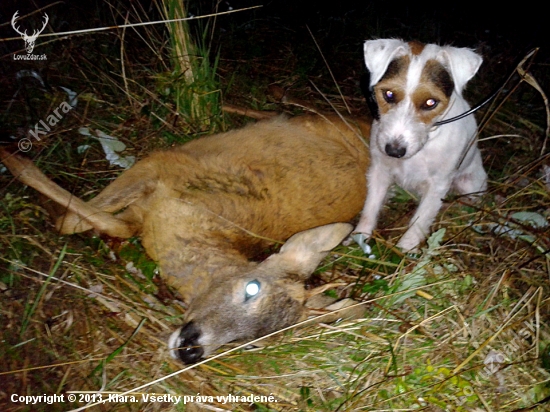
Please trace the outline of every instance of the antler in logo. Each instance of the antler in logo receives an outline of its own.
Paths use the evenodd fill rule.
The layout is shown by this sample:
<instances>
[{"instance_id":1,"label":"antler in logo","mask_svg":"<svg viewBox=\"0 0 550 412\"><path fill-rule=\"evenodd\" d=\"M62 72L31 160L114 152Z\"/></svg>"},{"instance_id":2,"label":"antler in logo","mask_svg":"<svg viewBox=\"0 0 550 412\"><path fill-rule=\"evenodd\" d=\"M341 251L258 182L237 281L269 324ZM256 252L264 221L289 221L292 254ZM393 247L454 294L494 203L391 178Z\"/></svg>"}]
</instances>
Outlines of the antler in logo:
<instances>
[{"instance_id":1,"label":"antler in logo","mask_svg":"<svg viewBox=\"0 0 550 412\"><path fill-rule=\"evenodd\" d=\"M16 11L12 18L11 23L14 30L19 34L20 34L25 42L25 47L28 54L32 54L35 44L35 42L38 36L45 28L49 20L49 18L47 14L44 15L44 22L43 27L39 30L35 30L31 36L27 35L27 31L21 32L15 23L18 18L18 11Z\"/></svg>"}]
</instances>

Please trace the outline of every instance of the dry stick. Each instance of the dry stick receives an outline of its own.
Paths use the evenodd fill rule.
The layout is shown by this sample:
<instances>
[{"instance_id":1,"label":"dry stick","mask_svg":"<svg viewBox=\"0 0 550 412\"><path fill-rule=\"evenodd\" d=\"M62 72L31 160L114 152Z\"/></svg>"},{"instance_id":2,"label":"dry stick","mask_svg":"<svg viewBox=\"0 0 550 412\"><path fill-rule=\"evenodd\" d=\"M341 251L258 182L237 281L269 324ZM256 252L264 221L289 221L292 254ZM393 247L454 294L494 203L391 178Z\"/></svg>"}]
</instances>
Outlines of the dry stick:
<instances>
[{"instance_id":1,"label":"dry stick","mask_svg":"<svg viewBox=\"0 0 550 412\"><path fill-rule=\"evenodd\" d=\"M535 308L535 318L536 324L538 327L536 329L536 338L535 342L537 342L535 346L535 357L538 359L540 355L539 350L539 346L538 342L541 342L540 341L540 329L541 321L540 312L540 308L542 305L542 291L540 292L538 296L537 304Z\"/></svg>"},{"instance_id":2,"label":"dry stick","mask_svg":"<svg viewBox=\"0 0 550 412\"><path fill-rule=\"evenodd\" d=\"M494 286L492 291L489 295L484 305L483 306L482 311L486 311L492 303L493 299L496 295L500 289L501 286L504 282L504 280L508 279L509 274L509 270L507 268L501 276L500 276L499 280L495 286Z\"/></svg>"},{"instance_id":3,"label":"dry stick","mask_svg":"<svg viewBox=\"0 0 550 412\"><path fill-rule=\"evenodd\" d=\"M308 26L306 26L326 66L347 110L350 115L351 111L344 96L323 53L311 31ZM329 103L332 108L338 115L344 123L350 130L354 131L354 128L350 126L348 122L342 115L334 106L332 102L321 92L314 82L310 80L310 82L319 94ZM315 113L319 115L328 121L328 119L320 113L308 106L294 99L289 99L287 103L302 107L307 110ZM357 136L365 145L368 149L368 144L360 134L356 133Z\"/></svg>"},{"instance_id":4,"label":"dry stick","mask_svg":"<svg viewBox=\"0 0 550 412\"><path fill-rule=\"evenodd\" d=\"M496 103L496 99L492 102L487 111L480 122L478 130L481 132L495 114L502 106L507 99L517 90L521 81L513 86L502 100L494 107ZM538 51L538 48L535 48L527 54L510 74L500 89L501 92L506 85L510 82L516 71L529 59L535 56Z\"/></svg>"},{"instance_id":5,"label":"dry stick","mask_svg":"<svg viewBox=\"0 0 550 412\"><path fill-rule=\"evenodd\" d=\"M365 146L365 147L369 148L369 144L365 139L363 136L361 136L359 132L355 132L355 130L349 123L346 118L342 116L342 115L336 108L333 104L320 90L315 84L314 82L310 80L310 82L317 92L329 103L332 108L338 115L343 122L350 130L356 134L356 135ZM326 120L328 121L328 119L320 114L321 113L316 113L318 114Z\"/></svg>"},{"instance_id":6,"label":"dry stick","mask_svg":"<svg viewBox=\"0 0 550 412\"><path fill-rule=\"evenodd\" d=\"M275 111L261 111L247 108L230 104L222 104L222 110L227 113L232 113L237 114L248 117L258 120L269 119L277 116L282 113Z\"/></svg>"},{"instance_id":7,"label":"dry stick","mask_svg":"<svg viewBox=\"0 0 550 412\"><path fill-rule=\"evenodd\" d=\"M540 155L542 156L546 150L546 146L547 142L550 132L550 109L548 99L542 88L538 83L535 78L520 65L518 68L518 73L522 76L522 80L526 82L538 91L542 97L545 105L547 121L546 133L541 150Z\"/></svg>"},{"instance_id":8,"label":"dry stick","mask_svg":"<svg viewBox=\"0 0 550 412\"><path fill-rule=\"evenodd\" d=\"M128 86L128 82L126 74L125 65L125 54L124 50L126 27L124 27L122 31L121 39L120 43L120 51L121 59L120 57L121 65L121 72L123 80L125 91L126 96L127 96L129 101L130 107L133 107L130 96L130 94ZM125 22L127 23L128 22L129 12L126 13Z\"/></svg>"},{"instance_id":9,"label":"dry stick","mask_svg":"<svg viewBox=\"0 0 550 412\"><path fill-rule=\"evenodd\" d=\"M346 100L343 95L339 86L328 63L321 49L311 31L308 26L306 26L322 58L330 74L332 79L334 82L346 108L348 112L348 114L351 114L351 111L348 105Z\"/></svg>"},{"instance_id":10,"label":"dry stick","mask_svg":"<svg viewBox=\"0 0 550 412\"><path fill-rule=\"evenodd\" d=\"M479 132L481 132L485 126L504 103L517 89L522 82L526 82L527 83L539 92L545 104L547 125L545 136L541 149L540 154L542 156L546 150L548 139L550 135L550 105L547 96L535 78L528 71L539 49L540 48L535 48L526 55L516 67L516 68L510 75L503 85L506 85L510 80L516 71L522 79L514 85L494 110L490 110L494 104L493 102L489 110L485 115L480 123ZM525 64L529 61L527 68L524 68Z\"/></svg>"},{"instance_id":11,"label":"dry stick","mask_svg":"<svg viewBox=\"0 0 550 412\"><path fill-rule=\"evenodd\" d=\"M110 26L72 31L55 33L48 33L39 35L38 37L42 37L63 36L73 34L80 34L104 31L130 27L136 27L175 22L194 20L202 19L222 15L245 11L262 7L262 4L257 6L249 7L235 10L231 10L223 12L213 13L205 15L176 19L166 20L161 20L150 22L145 22L121 25ZM22 38L20 37L0 38L0 42L19 40Z\"/></svg>"},{"instance_id":12,"label":"dry stick","mask_svg":"<svg viewBox=\"0 0 550 412\"><path fill-rule=\"evenodd\" d=\"M478 139L478 142L482 142L490 140L498 139L503 138L519 138L523 137L522 135L514 134L502 134L498 135L495 135L488 137L480 139Z\"/></svg>"},{"instance_id":13,"label":"dry stick","mask_svg":"<svg viewBox=\"0 0 550 412\"><path fill-rule=\"evenodd\" d=\"M492 108L495 104L496 100L495 98L480 122L476 133L473 134L466 149L463 153L458 164L460 166L464 160L469 150L476 142L478 136L492 118L507 100L517 89L522 82L523 78L513 86L499 103L496 108ZM510 74L504 83L497 92L494 98L498 97L505 87L511 80L516 71L519 73L520 68L530 58L535 56L538 51L537 47L528 53Z\"/></svg>"}]
</instances>

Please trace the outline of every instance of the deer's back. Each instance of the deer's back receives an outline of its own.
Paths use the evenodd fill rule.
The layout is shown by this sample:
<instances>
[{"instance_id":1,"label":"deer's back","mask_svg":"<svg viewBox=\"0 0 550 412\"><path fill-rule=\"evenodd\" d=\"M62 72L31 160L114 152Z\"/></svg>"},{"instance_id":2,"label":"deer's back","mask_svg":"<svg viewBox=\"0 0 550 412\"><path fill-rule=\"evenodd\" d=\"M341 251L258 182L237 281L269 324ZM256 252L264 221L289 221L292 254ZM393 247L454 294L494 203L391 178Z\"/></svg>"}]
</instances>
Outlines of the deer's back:
<instances>
[{"instance_id":1,"label":"deer's back","mask_svg":"<svg viewBox=\"0 0 550 412\"><path fill-rule=\"evenodd\" d=\"M185 214L198 225L203 222L204 229L214 236L217 229L227 238L236 236L232 233L224 233L230 222L262 236L282 240L299 231L337 221L348 221L360 212L366 195L365 171L368 165L368 150L355 133L342 125L335 117L329 120L337 123L340 129L318 116L304 116L288 120L281 118L252 125L241 129L196 140L175 150L155 153L159 179L165 187L161 197L169 196L173 201L160 207L155 212L163 216L160 220L165 221L165 214L180 214L173 209L185 209Z\"/></svg>"}]
</instances>

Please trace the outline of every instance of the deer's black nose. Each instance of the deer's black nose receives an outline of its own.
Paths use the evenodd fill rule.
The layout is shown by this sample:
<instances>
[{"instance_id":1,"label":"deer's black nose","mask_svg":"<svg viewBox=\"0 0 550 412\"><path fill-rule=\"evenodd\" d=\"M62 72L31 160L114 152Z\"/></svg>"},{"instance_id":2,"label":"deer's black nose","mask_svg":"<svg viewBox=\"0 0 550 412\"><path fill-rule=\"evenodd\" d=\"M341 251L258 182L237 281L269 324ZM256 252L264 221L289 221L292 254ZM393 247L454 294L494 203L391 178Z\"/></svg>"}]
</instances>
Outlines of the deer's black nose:
<instances>
[{"instance_id":1,"label":"deer's black nose","mask_svg":"<svg viewBox=\"0 0 550 412\"><path fill-rule=\"evenodd\" d=\"M186 364L192 364L200 360L205 351L198 342L201 333L199 328L191 321L182 327L177 342L177 346L174 350L180 360Z\"/></svg>"}]
</instances>

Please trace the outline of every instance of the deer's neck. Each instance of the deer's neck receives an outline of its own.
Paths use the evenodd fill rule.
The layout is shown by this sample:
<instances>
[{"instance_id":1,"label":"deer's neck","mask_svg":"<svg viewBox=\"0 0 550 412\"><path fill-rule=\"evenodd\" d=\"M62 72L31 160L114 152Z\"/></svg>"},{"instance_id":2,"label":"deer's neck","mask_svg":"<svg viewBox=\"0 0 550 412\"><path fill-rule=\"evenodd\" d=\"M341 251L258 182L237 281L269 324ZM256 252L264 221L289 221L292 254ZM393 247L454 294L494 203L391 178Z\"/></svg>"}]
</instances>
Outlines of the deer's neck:
<instances>
[{"instance_id":1,"label":"deer's neck","mask_svg":"<svg viewBox=\"0 0 550 412\"><path fill-rule=\"evenodd\" d=\"M227 277L239 272L248 272L258 263L248 261L245 256L234 250L227 250L213 249L207 246L189 246L182 250L172 250L158 257L162 275L166 282L177 290L184 300L188 304L197 297L206 294L213 284L220 281L222 276Z\"/></svg>"}]
</instances>

